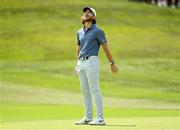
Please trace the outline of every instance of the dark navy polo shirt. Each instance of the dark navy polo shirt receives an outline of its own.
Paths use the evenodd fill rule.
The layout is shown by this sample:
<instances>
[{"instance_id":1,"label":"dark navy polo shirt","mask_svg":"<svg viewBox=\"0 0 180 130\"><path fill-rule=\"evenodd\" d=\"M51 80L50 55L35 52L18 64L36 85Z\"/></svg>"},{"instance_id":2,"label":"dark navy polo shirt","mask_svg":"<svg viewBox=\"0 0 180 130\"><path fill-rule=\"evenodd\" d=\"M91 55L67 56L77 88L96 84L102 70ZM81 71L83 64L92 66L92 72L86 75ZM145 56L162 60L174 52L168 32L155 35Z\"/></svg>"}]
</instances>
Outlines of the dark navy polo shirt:
<instances>
[{"instance_id":1,"label":"dark navy polo shirt","mask_svg":"<svg viewBox=\"0 0 180 130\"><path fill-rule=\"evenodd\" d=\"M105 43L107 41L105 35L104 31L99 28L94 24L92 24L86 31L84 27L80 29L77 33L77 41L78 41L77 43L80 47L79 58L82 57L98 56L99 49L101 44Z\"/></svg>"}]
</instances>

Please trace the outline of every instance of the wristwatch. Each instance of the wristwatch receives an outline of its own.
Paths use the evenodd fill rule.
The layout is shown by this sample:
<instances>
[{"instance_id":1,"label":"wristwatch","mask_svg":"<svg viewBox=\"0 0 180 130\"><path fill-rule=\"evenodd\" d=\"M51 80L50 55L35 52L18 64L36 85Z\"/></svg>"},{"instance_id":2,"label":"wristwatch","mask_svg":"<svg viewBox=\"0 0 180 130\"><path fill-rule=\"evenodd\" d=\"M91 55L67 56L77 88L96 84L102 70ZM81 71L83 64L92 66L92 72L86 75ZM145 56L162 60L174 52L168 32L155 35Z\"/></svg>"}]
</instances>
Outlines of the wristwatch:
<instances>
[{"instance_id":1,"label":"wristwatch","mask_svg":"<svg viewBox=\"0 0 180 130\"><path fill-rule=\"evenodd\" d=\"M115 63L113 60L108 64L112 65L116 64Z\"/></svg>"}]
</instances>

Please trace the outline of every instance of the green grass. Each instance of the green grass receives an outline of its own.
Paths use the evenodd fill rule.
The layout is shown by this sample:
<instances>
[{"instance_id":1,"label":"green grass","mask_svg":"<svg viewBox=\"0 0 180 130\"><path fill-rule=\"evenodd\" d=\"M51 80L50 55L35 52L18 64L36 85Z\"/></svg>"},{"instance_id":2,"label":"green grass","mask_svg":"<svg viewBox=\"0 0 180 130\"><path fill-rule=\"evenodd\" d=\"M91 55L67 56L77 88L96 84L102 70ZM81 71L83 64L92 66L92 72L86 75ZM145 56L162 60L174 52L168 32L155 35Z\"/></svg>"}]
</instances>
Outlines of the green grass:
<instances>
[{"instance_id":1,"label":"green grass","mask_svg":"<svg viewBox=\"0 0 180 130\"><path fill-rule=\"evenodd\" d=\"M54 120L73 119L80 119L83 115L83 106L69 105L62 105L36 104L2 104L1 107L2 116L1 117L1 122L14 121L43 120ZM105 114L106 118L110 118L127 117L178 117L180 113L178 110L166 110L146 109L133 109L117 108L105 107Z\"/></svg>"},{"instance_id":2,"label":"green grass","mask_svg":"<svg viewBox=\"0 0 180 130\"><path fill-rule=\"evenodd\" d=\"M0 108L1 116L0 129L61 129L68 130L75 129L80 130L85 128L97 130L116 129L139 129L143 130L150 129L178 129L180 98L180 37L180 9L162 8L144 3L130 2L126 0L106 0L90 1L78 0L74 1L70 0L30 0L26 1L18 0L0 0L0 79L1 101ZM104 96L105 104L105 115L108 126L102 127L74 126L74 121L83 116L83 110L78 77L74 69L76 62L75 54L76 46L76 31L81 28L80 17L82 14L82 7L86 5L93 6L97 11L97 23L105 32L112 52L115 60L119 68L119 72L116 76L111 74L109 65L102 49L100 51L101 66L100 85Z\"/></svg>"},{"instance_id":3,"label":"green grass","mask_svg":"<svg viewBox=\"0 0 180 130\"><path fill-rule=\"evenodd\" d=\"M107 96L129 98L152 99L168 101L173 101L177 102L180 98L179 92L180 90L179 85L179 81L180 73L177 73L176 68L176 64L180 63L174 60L172 61L156 60L158 61L152 60L153 61L147 60L142 61L140 60L127 60L120 63L120 73L116 75L112 76L110 72L109 66L106 64L102 64L101 71L101 80L100 84L104 95ZM5 63L1 65L2 81L6 81L14 83L43 87L58 89L62 89L75 92L80 92L79 82L74 67L77 63L74 61L63 61L45 62L41 62L25 63L24 62L18 63L15 62ZM157 72L154 72L153 69L157 69ZM155 67L159 64L159 68Z\"/></svg>"},{"instance_id":4,"label":"green grass","mask_svg":"<svg viewBox=\"0 0 180 130\"><path fill-rule=\"evenodd\" d=\"M137 58L145 57L152 58L169 58L176 59L180 57L179 52L180 45L178 41L180 40L179 35L180 31L179 21L180 11L167 8L159 8L150 5L128 2L126 0L118 1L101 0L97 2L91 1L86 2L82 0L77 0L76 2L69 0L55 0L52 2L48 0L44 2L33 0L23 2L19 0L14 1L10 0L2 0L0 4L0 27L1 33L0 45L1 49L0 58L8 60L26 60L30 61L35 60L51 60L74 59L74 54L70 53L75 51L76 36L76 32L81 26L79 18L82 14L81 8L85 5L91 5L97 9L97 17L98 25L104 29L106 33L114 55L116 59Z\"/></svg>"},{"instance_id":5,"label":"green grass","mask_svg":"<svg viewBox=\"0 0 180 130\"><path fill-rule=\"evenodd\" d=\"M33 121L15 122L8 122L2 123L2 127L4 130L13 129L37 129L52 129L59 130L57 129L66 130L82 130L86 129L91 130L106 130L121 129L125 130L134 129L145 130L147 129L152 130L156 129L157 130L163 130L161 129L172 130L170 129L178 130L180 127L178 126L178 122L179 118L173 117L167 117L165 118L161 117L145 118L139 117L141 118L135 117L137 118L108 118L107 125L105 126L76 126L72 124L74 124L74 120L53 120L37 121Z\"/></svg>"},{"instance_id":6,"label":"green grass","mask_svg":"<svg viewBox=\"0 0 180 130\"><path fill-rule=\"evenodd\" d=\"M79 119L83 115L82 110L82 106L59 105L38 105L28 104L30 105L24 104L3 104L5 105L1 105L1 110L2 114L1 119L0 125L1 124L0 128L4 128L4 129L8 128L21 129L68 129L79 129L80 126L77 126L73 125L75 121ZM155 129L167 128L165 129L179 128L178 123L179 117L178 119L179 114L180 114L178 110L159 110L133 109L129 109L109 108L105 107L107 126L103 127L104 128L98 127L89 127L85 126L80 129L82 129L86 127L89 129L104 129L123 128L123 129L128 128L133 128L152 129L157 128ZM166 122L168 123L163 123Z\"/></svg>"}]
</instances>

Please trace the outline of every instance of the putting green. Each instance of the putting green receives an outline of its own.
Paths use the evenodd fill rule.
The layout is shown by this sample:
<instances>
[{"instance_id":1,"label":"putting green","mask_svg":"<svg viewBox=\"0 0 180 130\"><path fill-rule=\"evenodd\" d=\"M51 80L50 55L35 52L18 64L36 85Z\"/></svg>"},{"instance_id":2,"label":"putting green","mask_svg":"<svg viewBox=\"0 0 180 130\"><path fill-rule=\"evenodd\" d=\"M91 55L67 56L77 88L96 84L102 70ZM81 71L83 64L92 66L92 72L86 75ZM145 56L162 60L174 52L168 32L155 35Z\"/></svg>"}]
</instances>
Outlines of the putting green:
<instances>
[{"instance_id":1,"label":"putting green","mask_svg":"<svg viewBox=\"0 0 180 130\"><path fill-rule=\"evenodd\" d=\"M0 128L1 129L5 130L14 129L29 129L27 130L34 129L51 129L70 130L85 130L83 129L90 130L107 130L122 129L124 130L129 129L152 130L156 129L157 130L164 129L169 130L176 129L180 129L180 124L177 123L180 121L180 118L176 117L133 117L131 118L127 117L129 118L107 118L106 121L107 126L88 126L90 125L82 126L78 126L74 125L74 121L76 121L71 119L69 120L46 120L30 121L26 121L6 122L2 122Z\"/></svg>"}]
</instances>

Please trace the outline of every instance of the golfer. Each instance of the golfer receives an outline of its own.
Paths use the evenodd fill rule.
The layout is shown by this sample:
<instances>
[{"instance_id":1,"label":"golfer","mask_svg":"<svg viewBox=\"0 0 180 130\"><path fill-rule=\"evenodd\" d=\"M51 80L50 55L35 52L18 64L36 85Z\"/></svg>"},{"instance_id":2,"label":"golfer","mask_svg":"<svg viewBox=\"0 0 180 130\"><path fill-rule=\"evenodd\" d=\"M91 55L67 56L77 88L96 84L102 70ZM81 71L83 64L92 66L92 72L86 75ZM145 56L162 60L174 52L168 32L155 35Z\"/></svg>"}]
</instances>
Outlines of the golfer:
<instances>
[{"instance_id":1,"label":"golfer","mask_svg":"<svg viewBox=\"0 0 180 130\"><path fill-rule=\"evenodd\" d=\"M98 52L101 45L109 61L112 73L117 73L118 69L112 56L110 50L108 46L107 40L104 33L100 28L96 26L96 13L95 9L87 6L83 8L84 15L81 17L83 26L77 33L77 56L78 60L76 68L79 77L82 93L83 93L85 112L85 117L75 123L77 125L105 125L104 115L103 114L103 110L102 97L99 85L99 65ZM97 116L93 121L93 114L92 95L93 96L96 106Z\"/></svg>"}]
</instances>

